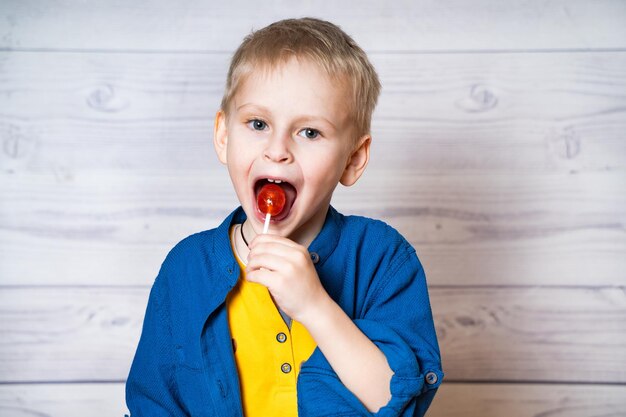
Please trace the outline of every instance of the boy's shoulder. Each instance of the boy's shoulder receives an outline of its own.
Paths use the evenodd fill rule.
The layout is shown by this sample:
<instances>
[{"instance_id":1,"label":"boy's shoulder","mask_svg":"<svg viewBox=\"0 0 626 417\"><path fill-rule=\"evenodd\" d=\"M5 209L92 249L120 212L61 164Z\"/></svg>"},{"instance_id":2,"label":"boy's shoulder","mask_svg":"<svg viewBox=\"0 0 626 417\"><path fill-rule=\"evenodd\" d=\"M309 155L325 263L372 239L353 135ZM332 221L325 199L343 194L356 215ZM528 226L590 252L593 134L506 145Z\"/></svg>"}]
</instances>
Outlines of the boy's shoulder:
<instances>
[{"instance_id":1,"label":"boy's shoulder","mask_svg":"<svg viewBox=\"0 0 626 417\"><path fill-rule=\"evenodd\" d=\"M171 298L179 301L172 301L178 303L185 299L192 299L196 297L204 298L208 294L215 294L214 284L223 279L228 279L234 268L235 260L231 261L232 251L230 256L219 256L225 251L222 247L230 251L228 236L221 236L221 231L219 227L213 229L196 232L184 238L174 245L163 260L154 284L165 298Z\"/></svg>"},{"instance_id":2,"label":"boy's shoulder","mask_svg":"<svg viewBox=\"0 0 626 417\"><path fill-rule=\"evenodd\" d=\"M206 262L218 257L224 257L232 252L230 245L229 234L229 229L234 221L241 222L243 212L240 207L233 211L219 224L212 228L194 233L184 238L174 245L168 254L164 262L185 262L194 261L199 259Z\"/></svg>"},{"instance_id":3,"label":"boy's shoulder","mask_svg":"<svg viewBox=\"0 0 626 417\"><path fill-rule=\"evenodd\" d=\"M170 250L165 259L166 262L176 262L196 256L206 254L212 251L213 243L217 229L210 229L191 234L177 242Z\"/></svg>"},{"instance_id":4,"label":"boy's shoulder","mask_svg":"<svg viewBox=\"0 0 626 417\"><path fill-rule=\"evenodd\" d=\"M186 280L196 278L202 276L212 276L212 271L227 270L230 265L229 261L231 252L230 245L227 234L220 230L221 227L214 228L194 233L182 239L178 242L170 249L162 263L160 270L160 274L164 278L169 276L168 280L174 279L177 281L182 279Z\"/></svg>"},{"instance_id":5,"label":"boy's shoulder","mask_svg":"<svg viewBox=\"0 0 626 417\"><path fill-rule=\"evenodd\" d=\"M406 280L411 280L418 271L423 271L423 267L414 248L402 234L394 227L382 220L356 215L341 215L340 222L341 236L332 257L343 269L352 271L347 276L359 281L360 288L374 288L376 292L382 290L392 280L398 285Z\"/></svg>"},{"instance_id":6,"label":"boy's shoulder","mask_svg":"<svg viewBox=\"0 0 626 417\"><path fill-rule=\"evenodd\" d=\"M342 240L346 243L350 242L362 252L376 253L378 252L398 255L403 254L414 254L415 250L405 237L395 228L382 220L358 215L341 215Z\"/></svg>"},{"instance_id":7,"label":"boy's shoulder","mask_svg":"<svg viewBox=\"0 0 626 417\"><path fill-rule=\"evenodd\" d=\"M358 234L369 238L382 240L386 242L393 242L404 245L411 246L401 233L395 228L384 221L379 219L358 215L342 215L342 228L345 232Z\"/></svg>"}]
</instances>

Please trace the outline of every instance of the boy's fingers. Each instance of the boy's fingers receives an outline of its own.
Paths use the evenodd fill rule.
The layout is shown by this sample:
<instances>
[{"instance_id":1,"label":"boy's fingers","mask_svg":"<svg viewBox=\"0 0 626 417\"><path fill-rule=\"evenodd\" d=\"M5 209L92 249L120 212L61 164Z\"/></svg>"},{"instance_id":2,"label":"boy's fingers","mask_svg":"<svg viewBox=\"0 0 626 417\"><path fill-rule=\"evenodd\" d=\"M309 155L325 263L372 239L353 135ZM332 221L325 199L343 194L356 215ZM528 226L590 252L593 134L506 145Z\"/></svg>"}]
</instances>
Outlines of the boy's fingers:
<instances>
[{"instance_id":1,"label":"boy's fingers","mask_svg":"<svg viewBox=\"0 0 626 417\"><path fill-rule=\"evenodd\" d=\"M255 246L260 244L271 243L275 243L294 248L300 247L301 246L287 238L275 235L267 234L259 234L254 237L249 246L251 249Z\"/></svg>"},{"instance_id":2,"label":"boy's fingers","mask_svg":"<svg viewBox=\"0 0 626 417\"><path fill-rule=\"evenodd\" d=\"M310 254L306 250L299 248L288 248L283 245L274 243L270 243L260 245L252 249L248 256L248 265L257 265L257 262L262 263L261 267L266 266L273 270L281 270L287 274L295 273L294 268L304 269L312 262ZM272 262L270 266L269 262Z\"/></svg>"},{"instance_id":3,"label":"boy's fingers","mask_svg":"<svg viewBox=\"0 0 626 417\"><path fill-rule=\"evenodd\" d=\"M264 256L270 254L278 255L288 257L290 253L294 251L295 248L276 242L263 242L250 247L250 252L249 257Z\"/></svg>"},{"instance_id":4,"label":"boy's fingers","mask_svg":"<svg viewBox=\"0 0 626 417\"><path fill-rule=\"evenodd\" d=\"M272 281L273 272L265 269L257 269L252 271L247 272L246 279L250 282L257 283L262 285L268 288L270 288Z\"/></svg>"},{"instance_id":5,"label":"boy's fingers","mask_svg":"<svg viewBox=\"0 0 626 417\"><path fill-rule=\"evenodd\" d=\"M262 256L254 256L248 258L248 263L246 266L246 273L260 269L266 269L272 271L276 271L281 269L281 267L286 265L286 262L284 258L278 255L272 254L265 254Z\"/></svg>"}]
</instances>

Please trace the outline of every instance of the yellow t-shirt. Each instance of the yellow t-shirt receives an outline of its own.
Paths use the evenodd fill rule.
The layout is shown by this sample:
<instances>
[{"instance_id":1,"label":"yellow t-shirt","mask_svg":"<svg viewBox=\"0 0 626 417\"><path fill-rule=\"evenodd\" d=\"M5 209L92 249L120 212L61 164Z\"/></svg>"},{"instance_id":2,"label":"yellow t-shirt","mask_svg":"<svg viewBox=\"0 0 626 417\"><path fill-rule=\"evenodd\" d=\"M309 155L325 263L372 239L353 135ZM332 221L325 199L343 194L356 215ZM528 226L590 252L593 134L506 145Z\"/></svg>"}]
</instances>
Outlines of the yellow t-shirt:
<instances>
[{"instance_id":1,"label":"yellow t-shirt","mask_svg":"<svg viewBox=\"0 0 626 417\"><path fill-rule=\"evenodd\" d=\"M245 278L245 266L234 251L242 272L241 277L236 286L229 294L226 300L231 334L240 383L240 387L244 413L246 417L266 417L297 416L297 402L296 383L301 363L308 359L316 347L316 343L302 324L292 319L290 330L275 305L267 288L257 283L248 282Z\"/></svg>"}]
</instances>

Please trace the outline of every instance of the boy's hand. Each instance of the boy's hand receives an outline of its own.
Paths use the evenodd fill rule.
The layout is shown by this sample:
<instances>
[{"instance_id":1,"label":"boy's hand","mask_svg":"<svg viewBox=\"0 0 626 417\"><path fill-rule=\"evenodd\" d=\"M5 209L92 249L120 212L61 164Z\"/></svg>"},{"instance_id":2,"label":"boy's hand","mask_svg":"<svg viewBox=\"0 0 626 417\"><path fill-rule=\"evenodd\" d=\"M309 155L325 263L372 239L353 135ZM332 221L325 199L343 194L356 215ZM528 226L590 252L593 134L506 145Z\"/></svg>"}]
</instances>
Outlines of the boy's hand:
<instances>
[{"instance_id":1,"label":"boy's hand","mask_svg":"<svg viewBox=\"0 0 626 417\"><path fill-rule=\"evenodd\" d=\"M391 397L390 384L393 373L384 354L372 341L368 339L340 307L331 298L322 286L307 249L289 239L273 235L264 234L256 236L250 245L246 274L248 281L260 283L268 288L278 307L294 319L304 325L344 385L357 396L369 411L375 412L388 403Z\"/></svg>"},{"instance_id":2,"label":"boy's hand","mask_svg":"<svg viewBox=\"0 0 626 417\"><path fill-rule=\"evenodd\" d=\"M268 234L256 235L249 247L250 251L246 268L246 276L249 281L259 283L267 287L278 307L293 319L303 323L304 317L312 317L314 309L329 297L322 285L306 248L286 238Z\"/></svg>"}]
</instances>

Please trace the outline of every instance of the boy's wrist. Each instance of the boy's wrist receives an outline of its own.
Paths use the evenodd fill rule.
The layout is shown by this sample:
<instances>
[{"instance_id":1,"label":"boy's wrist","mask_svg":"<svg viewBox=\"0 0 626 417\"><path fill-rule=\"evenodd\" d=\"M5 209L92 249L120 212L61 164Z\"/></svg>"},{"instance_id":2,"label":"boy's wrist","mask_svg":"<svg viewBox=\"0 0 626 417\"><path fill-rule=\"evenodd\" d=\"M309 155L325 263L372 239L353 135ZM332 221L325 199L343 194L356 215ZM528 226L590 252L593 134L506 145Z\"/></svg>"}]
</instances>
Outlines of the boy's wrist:
<instances>
[{"instance_id":1,"label":"boy's wrist","mask_svg":"<svg viewBox=\"0 0 626 417\"><path fill-rule=\"evenodd\" d=\"M334 300L329 296L327 292L322 290L320 295L317 297L317 301L313 302L307 309L303 310L301 316L295 319L303 324L308 330L310 326L316 326L327 317L331 313Z\"/></svg>"},{"instance_id":2,"label":"boy's wrist","mask_svg":"<svg viewBox=\"0 0 626 417\"><path fill-rule=\"evenodd\" d=\"M304 311L302 315L298 321L305 326L312 335L324 327L325 327L329 320L331 320L337 309L340 309L333 299L324 290L317 302L312 304L308 309Z\"/></svg>"}]
</instances>

